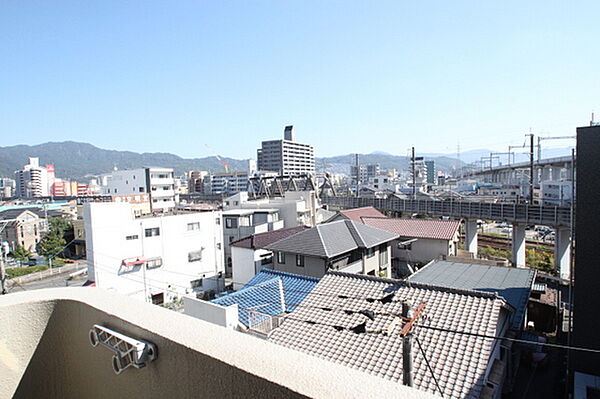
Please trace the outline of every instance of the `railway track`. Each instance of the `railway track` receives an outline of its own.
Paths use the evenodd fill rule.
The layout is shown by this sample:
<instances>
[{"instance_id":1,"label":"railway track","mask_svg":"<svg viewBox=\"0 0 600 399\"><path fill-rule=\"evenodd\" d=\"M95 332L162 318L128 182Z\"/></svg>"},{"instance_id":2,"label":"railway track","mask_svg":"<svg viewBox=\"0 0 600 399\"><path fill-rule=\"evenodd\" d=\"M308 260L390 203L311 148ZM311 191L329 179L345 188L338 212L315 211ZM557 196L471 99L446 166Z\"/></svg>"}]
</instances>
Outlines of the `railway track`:
<instances>
[{"instance_id":1,"label":"railway track","mask_svg":"<svg viewBox=\"0 0 600 399\"><path fill-rule=\"evenodd\" d=\"M502 237L492 236L482 234L478 234L478 245L483 246L488 246L495 249L510 250L512 246L512 242L511 238L506 237ZM526 240L526 248L539 247L552 251L554 250L554 244L532 240ZM461 238L464 242L464 235L461 235Z\"/></svg>"}]
</instances>

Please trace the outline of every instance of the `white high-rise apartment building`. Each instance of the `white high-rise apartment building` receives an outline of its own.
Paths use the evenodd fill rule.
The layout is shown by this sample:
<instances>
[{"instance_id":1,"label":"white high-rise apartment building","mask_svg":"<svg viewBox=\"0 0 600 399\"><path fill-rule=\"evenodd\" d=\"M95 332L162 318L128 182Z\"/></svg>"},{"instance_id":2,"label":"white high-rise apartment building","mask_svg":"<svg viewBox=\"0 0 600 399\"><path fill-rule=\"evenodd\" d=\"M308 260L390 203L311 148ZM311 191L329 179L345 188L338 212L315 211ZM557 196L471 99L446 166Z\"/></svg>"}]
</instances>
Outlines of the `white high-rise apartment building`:
<instances>
[{"instance_id":1,"label":"white high-rise apartment building","mask_svg":"<svg viewBox=\"0 0 600 399\"><path fill-rule=\"evenodd\" d=\"M178 200L178 196L175 191L175 182L173 168L160 168L154 167L129 170L115 171L102 177L102 190L103 194L116 195L134 195L146 193L150 194L151 211L155 212L165 211L175 207Z\"/></svg>"},{"instance_id":2,"label":"white high-rise apartment building","mask_svg":"<svg viewBox=\"0 0 600 399\"><path fill-rule=\"evenodd\" d=\"M39 166L39 158L35 157L29 157L29 165L25 165L23 169L15 172L16 188L16 196L21 198L42 197L49 196L51 183L49 180L49 174L47 168Z\"/></svg>"},{"instance_id":3,"label":"white high-rise apartment building","mask_svg":"<svg viewBox=\"0 0 600 399\"><path fill-rule=\"evenodd\" d=\"M222 215L220 211L192 212L179 211L158 216L149 215L138 217L134 216L132 205L128 203L102 202L84 204L84 216L87 258L88 262L88 279L101 288L116 291L139 299L156 303L167 302L176 297L201 291L219 290L224 284L222 277L224 271Z\"/></svg>"},{"instance_id":4,"label":"white high-rise apartment building","mask_svg":"<svg viewBox=\"0 0 600 399\"><path fill-rule=\"evenodd\" d=\"M295 176L305 174L315 174L314 150L312 145L297 142L293 126L286 126L284 130L284 140L277 140L263 141L261 148L257 150L257 157L258 169L261 171L272 171L287 176Z\"/></svg>"}]
</instances>

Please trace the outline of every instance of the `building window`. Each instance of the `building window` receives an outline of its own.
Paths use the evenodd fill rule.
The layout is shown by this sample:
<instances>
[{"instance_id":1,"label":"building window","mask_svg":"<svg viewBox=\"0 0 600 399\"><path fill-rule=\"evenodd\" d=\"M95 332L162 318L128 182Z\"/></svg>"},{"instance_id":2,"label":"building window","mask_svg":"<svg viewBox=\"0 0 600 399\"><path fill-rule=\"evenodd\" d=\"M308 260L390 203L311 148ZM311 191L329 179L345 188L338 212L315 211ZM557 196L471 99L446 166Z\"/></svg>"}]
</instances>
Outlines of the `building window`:
<instances>
[{"instance_id":1,"label":"building window","mask_svg":"<svg viewBox=\"0 0 600 399\"><path fill-rule=\"evenodd\" d=\"M164 293L161 292L161 293L151 295L152 304L157 305L162 305L164 302Z\"/></svg>"},{"instance_id":2,"label":"building window","mask_svg":"<svg viewBox=\"0 0 600 399\"><path fill-rule=\"evenodd\" d=\"M217 243L216 246L218 250L221 250L221 243Z\"/></svg>"},{"instance_id":3,"label":"building window","mask_svg":"<svg viewBox=\"0 0 600 399\"><path fill-rule=\"evenodd\" d=\"M235 238L234 236L229 236L229 243L233 242Z\"/></svg>"},{"instance_id":4,"label":"building window","mask_svg":"<svg viewBox=\"0 0 600 399\"><path fill-rule=\"evenodd\" d=\"M202 287L203 283L203 279L198 279L196 280L190 281L190 285L192 289L193 289L197 288Z\"/></svg>"},{"instance_id":5,"label":"building window","mask_svg":"<svg viewBox=\"0 0 600 399\"><path fill-rule=\"evenodd\" d=\"M200 223L198 222L187 223L187 231L201 230L200 229Z\"/></svg>"},{"instance_id":6,"label":"building window","mask_svg":"<svg viewBox=\"0 0 600 399\"><path fill-rule=\"evenodd\" d=\"M387 265L388 263L388 256L387 245L381 245L379 249L379 265L382 266Z\"/></svg>"},{"instance_id":7,"label":"building window","mask_svg":"<svg viewBox=\"0 0 600 399\"><path fill-rule=\"evenodd\" d=\"M139 238L139 236L137 235L128 235L127 237L126 235L126 240L135 240Z\"/></svg>"},{"instance_id":8,"label":"building window","mask_svg":"<svg viewBox=\"0 0 600 399\"><path fill-rule=\"evenodd\" d=\"M286 263L285 254L284 252L279 252L281 251L277 252L277 263L280 264L284 264Z\"/></svg>"},{"instance_id":9,"label":"building window","mask_svg":"<svg viewBox=\"0 0 600 399\"><path fill-rule=\"evenodd\" d=\"M368 248L366 254L367 258L370 258L374 256L375 254L375 248Z\"/></svg>"},{"instance_id":10,"label":"building window","mask_svg":"<svg viewBox=\"0 0 600 399\"><path fill-rule=\"evenodd\" d=\"M145 237L149 237L158 236L160 235L160 228L156 227L157 228L149 228L145 229Z\"/></svg>"},{"instance_id":11,"label":"building window","mask_svg":"<svg viewBox=\"0 0 600 399\"><path fill-rule=\"evenodd\" d=\"M227 259L227 267L230 268L232 267L232 259L233 258L229 257Z\"/></svg>"},{"instance_id":12,"label":"building window","mask_svg":"<svg viewBox=\"0 0 600 399\"><path fill-rule=\"evenodd\" d=\"M144 187L139 187L139 192L144 192Z\"/></svg>"},{"instance_id":13,"label":"building window","mask_svg":"<svg viewBox=\"0 0 600 399\"><path fill-rule=\"evenodd\" d=\"M146 268L149 269L153 269L162 266L162 259L161 257L157 257L155 258L149 258L146 263Z\"/></svg>"},{"instance_id":14,"label":"building window","mask_svg":"<svg viewBox=\"0 0 600 399\"><path fill-rule=\"evenodd\" d=\"M188 262L193 262L200 261L202 258L202 249L194 251L188 253Z\"/></svg>"},{"instance_id":15,"label":"building window","mask_svg":"<svg viewBox=\"0 0 600 399\"><path fill-rule=\"evenodd\" d=\"M273 263L273 259L272 255L270 255L263 257L261 260L261 265L266 265L271 264Z\"/></svg>"},{"instance_id":16,"label":"building window","mask_svg":"<svg viewBox=\"0 0 600 399\"><path fill-rule=\"evenodd\" d=\"M304 267L304 256L302 255L296 255L296 266L300 267Z\"/></svg>"},{"instance_id":17,"label":"building window","mask_svg":"<svg viewBox=\"0 0 600 399\"><path fill-rule=\"evenodd\" d=\"M228 228L237 228L238 226L238 222L237 218L225 218L225 227Z\"/></svg>"},{"instance_id":18,"label":"building window","mask_svg":"<svg viewBox=\"0 0 600 399\"><path fill-rule=\"evenodd\" d=\"M220 225L222 223L220 223L221 221L219 217L218 217L214 219L216 220L215 221L216 225Z\"/></svg>"}]
</instances>

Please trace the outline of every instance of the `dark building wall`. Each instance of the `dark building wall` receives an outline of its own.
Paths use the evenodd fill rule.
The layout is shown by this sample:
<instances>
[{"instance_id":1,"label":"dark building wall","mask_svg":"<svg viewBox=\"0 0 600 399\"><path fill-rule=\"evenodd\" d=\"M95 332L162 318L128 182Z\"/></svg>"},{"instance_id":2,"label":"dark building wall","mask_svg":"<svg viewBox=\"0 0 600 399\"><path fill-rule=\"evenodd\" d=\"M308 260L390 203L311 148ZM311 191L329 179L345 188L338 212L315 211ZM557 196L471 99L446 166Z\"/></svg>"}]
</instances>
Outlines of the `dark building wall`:
<instances>
[{"instance_id":1,"label":"dark building wall","mask_svg":"<svg viewBox=\"0 0 600 399\"><path fill-rule=\"evenodd\" d=\"M576 241L574 298L573 345L577 346L600 349L600 248L598 234L600 227L600 126L577 128L577 148L576 171L577 175L576 194ZM571 357L573 370L596 375L600 375L600 355L573 351Z\"/></svg>"}]
</instances>

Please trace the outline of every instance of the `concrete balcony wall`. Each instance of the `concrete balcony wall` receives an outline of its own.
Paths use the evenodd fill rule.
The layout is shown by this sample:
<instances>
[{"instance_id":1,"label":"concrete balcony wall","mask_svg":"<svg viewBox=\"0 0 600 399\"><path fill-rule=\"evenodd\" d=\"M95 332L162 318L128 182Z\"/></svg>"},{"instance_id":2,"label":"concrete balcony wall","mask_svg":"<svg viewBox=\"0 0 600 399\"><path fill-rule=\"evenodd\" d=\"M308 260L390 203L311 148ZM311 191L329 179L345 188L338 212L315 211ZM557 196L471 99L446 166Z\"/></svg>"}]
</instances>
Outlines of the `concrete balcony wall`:
<instances>
[{"instance_id":1,"label":"concrete balcony wall","mask_svg":"<svg viewBox=\"0 0 600 399\"><path fill-rule=\"evenodd\" d=\"M382 397L391 398L433 398L437 396L416 390L256 338L165 309L96 288L64 288L9 294L0 298L0 398L29 398L136 397L159 398L237 397L286 398L312 397L321 398L341 397L348 398ZM112 352L101 346L92 347L87 336L93 324L100 324L135 338L152 342L158 346L158 358L143 369L128 368L117 376L112 370L111 362Z\"/></svg>"}]
</instances>

